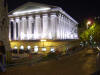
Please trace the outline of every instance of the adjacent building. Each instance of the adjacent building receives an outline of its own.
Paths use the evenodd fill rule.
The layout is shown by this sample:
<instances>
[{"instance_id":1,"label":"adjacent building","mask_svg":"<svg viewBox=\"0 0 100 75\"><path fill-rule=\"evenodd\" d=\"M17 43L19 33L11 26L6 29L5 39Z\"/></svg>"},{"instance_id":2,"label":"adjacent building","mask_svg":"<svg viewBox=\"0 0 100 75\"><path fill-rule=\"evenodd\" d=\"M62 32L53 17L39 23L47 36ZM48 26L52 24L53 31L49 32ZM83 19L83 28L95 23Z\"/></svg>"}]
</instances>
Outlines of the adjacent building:
<instances>
[{"instance_id":1,"label":"adjacent building","mask_svg":"<svg viewBox=\"0 0 100 75\"><path fill-rule=\"evenodd\" d=\"M8 26L9 28L8 19L8 12L6 0L0 0L0 54L4 55L5 53L7 55L7 59L11 58L9 57L10 55L10 47L9 36L8 38L9 34L9 30ZM2 57L4 56L0 57L3 59ZM3 46L4 46L4 47L3 48Z\"/></svg>"}]
</instances>

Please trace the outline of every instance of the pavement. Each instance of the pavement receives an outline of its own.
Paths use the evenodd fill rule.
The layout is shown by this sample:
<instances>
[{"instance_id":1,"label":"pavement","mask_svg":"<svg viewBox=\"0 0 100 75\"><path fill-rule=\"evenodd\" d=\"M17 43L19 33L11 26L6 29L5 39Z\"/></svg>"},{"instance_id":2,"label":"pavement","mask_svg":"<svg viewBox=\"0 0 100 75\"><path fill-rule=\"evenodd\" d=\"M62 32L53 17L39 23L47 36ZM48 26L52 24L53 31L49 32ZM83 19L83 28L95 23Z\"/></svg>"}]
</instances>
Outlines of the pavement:
<instances>
[{"instance_id":1,"label":"pavement","mask_svg":"<svg viewBox=\"0 0 100 75\"><path fill-rule=\"evenodd\" d=\"M38 63L30 65L22 65L8 68L6 72L0 73L0 75L91 75L96 72L97 68L96 63L96 58L97 54L92 51L94 50L90 49L86 49L82 50L70 56L64 56L59 58L59 60L54 60L56 59L45 61Z\"/></svg>"}]
</instances>

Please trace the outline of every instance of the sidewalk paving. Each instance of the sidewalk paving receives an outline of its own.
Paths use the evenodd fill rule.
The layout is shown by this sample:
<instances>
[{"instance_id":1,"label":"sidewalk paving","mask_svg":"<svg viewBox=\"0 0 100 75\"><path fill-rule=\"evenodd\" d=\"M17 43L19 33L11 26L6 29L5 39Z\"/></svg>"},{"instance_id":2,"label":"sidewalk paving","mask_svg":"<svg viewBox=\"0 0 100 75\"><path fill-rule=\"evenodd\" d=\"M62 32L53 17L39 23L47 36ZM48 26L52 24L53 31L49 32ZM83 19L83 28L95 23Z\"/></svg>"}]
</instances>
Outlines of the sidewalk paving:
<instances>
[{"instance_id":1,"label":"sidewalk paving","mask_svg":"<svg viewBox=\"0 0 100 75\"><path fill-rule=\"evenodd\" d=\"M96 71L96 53L92 53L94 52L90 49L86 50L83 50L79 52L74 54L75 55L69 56L64 56L62 57L58 60L54 60L46 61L31 65L25 65L17 66L9 68L8 69L6 72L0 74L1 75L90 75Z\"/></svg>"}]
</instances>

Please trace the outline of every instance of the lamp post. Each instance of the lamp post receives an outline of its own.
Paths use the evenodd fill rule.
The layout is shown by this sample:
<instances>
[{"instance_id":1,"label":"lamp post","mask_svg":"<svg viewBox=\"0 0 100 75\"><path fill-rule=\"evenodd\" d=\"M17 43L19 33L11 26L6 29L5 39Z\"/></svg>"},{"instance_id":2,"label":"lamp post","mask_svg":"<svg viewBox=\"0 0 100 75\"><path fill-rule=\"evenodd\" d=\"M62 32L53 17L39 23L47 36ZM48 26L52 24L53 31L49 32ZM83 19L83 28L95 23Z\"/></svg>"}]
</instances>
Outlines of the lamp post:
<instances>
[{"instance_id":1,"label":"lamp post","mask_svg":"<svg viewBox=\"0 0 100 75\"><path fill-rule=\"evenodd\" d=\"M92 23L92 21L88 20L86 26L87 24L87 30L89 27Z\"/></svg>"}]
</instances>

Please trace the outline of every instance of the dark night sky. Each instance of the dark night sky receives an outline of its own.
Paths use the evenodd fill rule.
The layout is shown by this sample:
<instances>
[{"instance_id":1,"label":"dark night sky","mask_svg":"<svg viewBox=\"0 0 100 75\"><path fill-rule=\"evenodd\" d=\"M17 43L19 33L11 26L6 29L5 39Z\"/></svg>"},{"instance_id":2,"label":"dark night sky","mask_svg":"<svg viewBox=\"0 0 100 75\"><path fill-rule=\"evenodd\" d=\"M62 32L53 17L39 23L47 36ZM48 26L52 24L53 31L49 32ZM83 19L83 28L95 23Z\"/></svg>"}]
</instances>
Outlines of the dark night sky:
<instances>
[{"instance_id":1,"label":"dark night sky","mask_svg":"<svg viewBox=\"0 0 100 75\"><path fill-rule=\"evenodd\" d=\"M27 2L36 2L43 3L51 5L59 6L64 10L75 19L78 21L82 21L82 19L89 17L100 16L100 4L99 0L92 0L94 1L90 0L8 0L8 7L9 11L10 11Z\"/></svg>"}]
</instances>

